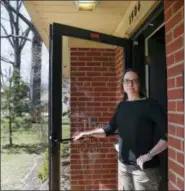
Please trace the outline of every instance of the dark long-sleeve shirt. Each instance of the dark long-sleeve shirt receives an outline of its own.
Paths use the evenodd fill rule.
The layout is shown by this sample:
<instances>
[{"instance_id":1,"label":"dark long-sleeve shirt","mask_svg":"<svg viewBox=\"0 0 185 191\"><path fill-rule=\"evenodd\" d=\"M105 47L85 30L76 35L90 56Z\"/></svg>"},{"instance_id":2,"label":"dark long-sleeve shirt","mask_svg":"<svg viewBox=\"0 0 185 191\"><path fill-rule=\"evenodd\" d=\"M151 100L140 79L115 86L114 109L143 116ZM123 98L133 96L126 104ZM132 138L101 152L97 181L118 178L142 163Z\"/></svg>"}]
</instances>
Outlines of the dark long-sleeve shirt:
<instances>
[{"instance_id":1,"label":"dark long-sleeve shirt","mask_svg":"<svg viewBox=\"0 0 185 191\"><path fill-rule=\"evenodd\" d=\"M108 126L104 128L105 134L108 136L113 134L117 129L120 137L119 156L119 160L126 164L136 163L136 159L141 155L148 153L157 143L160 139L167 140L165 133L165 129L167 124L167 119L165 114L160 106L156 100L149 98L140 100L132 101L123 101L119 103L113 116ZM153 159L145 163L144 168L148 168L152 167L159 166L159 160L157 155Z\"/></svg>"}]
</instances>

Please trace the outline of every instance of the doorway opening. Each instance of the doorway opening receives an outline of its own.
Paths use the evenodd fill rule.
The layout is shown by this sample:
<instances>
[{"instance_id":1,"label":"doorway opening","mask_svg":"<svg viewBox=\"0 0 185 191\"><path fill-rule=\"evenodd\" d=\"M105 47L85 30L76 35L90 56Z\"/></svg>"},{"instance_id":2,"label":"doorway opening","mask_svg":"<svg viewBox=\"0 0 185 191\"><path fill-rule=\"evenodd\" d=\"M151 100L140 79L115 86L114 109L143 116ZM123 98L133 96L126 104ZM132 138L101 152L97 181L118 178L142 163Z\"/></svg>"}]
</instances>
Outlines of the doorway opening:
<instances>
[{"instance_id":1,"label":"doorway opening","mask_svg":"<svg viewBox=\"0 0 185 191\"><path fill-rule=\"evenodd\" d=\"M164 15L163 4L156 8L152 14L142 27L134 34L132 38L134 42L133 47L133 58L132 65L140 72L141 76L141 82L145 90L147 97L153 98L157 100L161 106L167 116L167 74L166 58L165 39ZM168 151L166 150L160 154L160 162L162 177L160 190L168 190ZM166 126L165 132L167 135L167 117L166 118Z\"/></svg>"}]
</instances>

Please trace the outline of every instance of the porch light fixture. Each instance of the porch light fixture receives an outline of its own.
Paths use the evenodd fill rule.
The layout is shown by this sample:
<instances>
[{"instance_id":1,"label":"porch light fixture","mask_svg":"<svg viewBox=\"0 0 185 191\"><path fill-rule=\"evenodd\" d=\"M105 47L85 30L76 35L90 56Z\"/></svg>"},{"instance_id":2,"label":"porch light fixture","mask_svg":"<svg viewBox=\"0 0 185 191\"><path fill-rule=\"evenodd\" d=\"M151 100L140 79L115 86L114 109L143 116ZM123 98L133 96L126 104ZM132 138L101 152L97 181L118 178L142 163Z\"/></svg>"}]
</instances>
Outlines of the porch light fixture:
<instances>
[{"instance_id":1,"label":"porch light fixture","mask_svg":"<svg viewBox=\"0 0 185 191\"><path fill-rule=\"evenodd\" d=\"M99 0L86 0L88 1L81 0L78 0L74 1L74 3L78 11L91 11L95 10L95 9L99 3Z\"/></svg>"}]
</instances>

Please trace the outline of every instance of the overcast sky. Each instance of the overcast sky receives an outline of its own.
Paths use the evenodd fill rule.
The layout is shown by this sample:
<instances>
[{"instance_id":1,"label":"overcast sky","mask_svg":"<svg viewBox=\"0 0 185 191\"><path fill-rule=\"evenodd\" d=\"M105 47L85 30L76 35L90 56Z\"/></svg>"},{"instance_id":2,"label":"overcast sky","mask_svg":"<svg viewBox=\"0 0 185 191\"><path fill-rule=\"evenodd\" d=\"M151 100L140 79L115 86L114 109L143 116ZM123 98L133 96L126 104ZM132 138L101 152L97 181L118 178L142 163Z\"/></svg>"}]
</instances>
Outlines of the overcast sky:
<instances>
[{"instance_id":1,"label":"overcast sky","mask_svg":"<svg viewBox=\"0 0 185 191\"><path fill-rule=\"evenodd\" d=\"M25 45L25 46L22 52L21 63L21 75L24 80L28 82L29 82L30 78L31 60L31 42L28 41ZM49 60L49 56L48 51L44 44L43 43L42 50L42 84L47 84L48 82L48 74ZM10 45L8 40L6 39L1 39L1 56L3 56L9 59L13 60L13 54L12 56L13 51L12 47ZM11 33L11 31L9 23L7 20L9 20L9 18L8 14L6 10L2 5L1 8L1 25L2 23L10 35ZM1 63L3 74L6 70L7 72L9 69L10 64L6 63L2 61ZM24 6L22 6L21 13L25 16L30 20L30 17ZM23 31L27 28L27 26L24 22L20 22L20 26ZM1 27L1 34L2 36L5 35ZM32 33L30 32L29 38L32 39ZM12 5L17 1L11 1Z\"/></svg>"}]
</instances>

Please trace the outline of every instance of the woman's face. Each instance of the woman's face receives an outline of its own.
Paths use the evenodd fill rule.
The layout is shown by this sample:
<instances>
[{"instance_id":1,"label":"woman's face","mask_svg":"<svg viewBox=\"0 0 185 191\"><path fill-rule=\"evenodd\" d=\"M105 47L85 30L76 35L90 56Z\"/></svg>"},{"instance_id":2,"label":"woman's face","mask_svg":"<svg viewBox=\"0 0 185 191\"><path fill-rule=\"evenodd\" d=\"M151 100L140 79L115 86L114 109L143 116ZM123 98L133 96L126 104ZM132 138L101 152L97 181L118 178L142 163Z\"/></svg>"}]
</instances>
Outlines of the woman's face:
<instances>
[{"instance_id":1,"label":"woman's face","mask_svg":"<svg viewBox=\"0 0 185 191\"><path fill-rule=\"evenodd\" d=\"M123 82L123 86L124 90L127 94L128 95L138 95L140 90L140 84L138 76L135 72L127 72L124 77Z\"/></svg>"}]
</instances>

